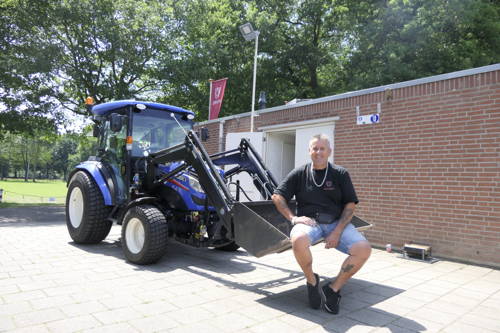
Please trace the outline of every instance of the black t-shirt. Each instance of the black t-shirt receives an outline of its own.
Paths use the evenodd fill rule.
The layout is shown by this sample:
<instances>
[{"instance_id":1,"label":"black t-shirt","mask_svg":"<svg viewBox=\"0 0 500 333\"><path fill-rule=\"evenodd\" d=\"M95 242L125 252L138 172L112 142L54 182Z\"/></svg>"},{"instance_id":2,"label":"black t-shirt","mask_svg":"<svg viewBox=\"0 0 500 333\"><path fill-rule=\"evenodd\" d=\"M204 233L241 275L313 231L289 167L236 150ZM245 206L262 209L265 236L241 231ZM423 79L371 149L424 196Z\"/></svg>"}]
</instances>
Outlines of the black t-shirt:
<instances>
[{"instance_id":1,"label":"black t-shirt","mask_svg":"<svg viewBox=\"0 0 500 333\"><path fill-rule=\"evenodd\" d=\"M333 215L338 220L343 210L344 205L350 202L359 203L349 175L346 169L340 166L328 164L328 172L325 181L321 187L315 185L321 185L325 175L326 169L320 170L313 170L314 177L316 184L312 181L311 167L311 162L291 171L273 193L281 195L288 201L295 195L297 203L297 215L314 217L316 213L320 213Z\"/></svg>"}]
</instances>

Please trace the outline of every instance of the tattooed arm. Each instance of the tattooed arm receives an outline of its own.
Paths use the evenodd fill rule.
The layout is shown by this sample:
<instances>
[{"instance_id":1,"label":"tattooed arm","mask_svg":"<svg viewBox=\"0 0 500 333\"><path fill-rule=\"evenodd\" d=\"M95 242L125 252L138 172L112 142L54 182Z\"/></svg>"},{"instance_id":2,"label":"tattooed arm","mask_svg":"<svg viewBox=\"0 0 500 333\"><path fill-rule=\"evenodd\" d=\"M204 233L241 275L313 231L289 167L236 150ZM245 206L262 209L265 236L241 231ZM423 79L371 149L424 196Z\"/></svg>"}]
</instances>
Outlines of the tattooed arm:
<instances>
[{"instance_id":1,"label":"tattooed arm","mask_svg":"<svg viewBox=\"0 0 500 333\"><path fill-rule=\"evenodd\" d=\"M343 230L351 221L354 214L355 204L356 203L350 202L345 205L339 220L337 228L341 227L342 232Z\"/></svg>"},{"instance_id":2,"label":"tattooed arm","mask_svg":"<svg viewBox=\"0 0 500 333\"><path fill-rule=\"evenodd\" d=\"M277 194L273 194L272 196L272 200L275 205L277 209L284 217L290 221L291 221L294 216L295 216L289 208L285 199L282 195Z\"/></svg>"}]
</instances>

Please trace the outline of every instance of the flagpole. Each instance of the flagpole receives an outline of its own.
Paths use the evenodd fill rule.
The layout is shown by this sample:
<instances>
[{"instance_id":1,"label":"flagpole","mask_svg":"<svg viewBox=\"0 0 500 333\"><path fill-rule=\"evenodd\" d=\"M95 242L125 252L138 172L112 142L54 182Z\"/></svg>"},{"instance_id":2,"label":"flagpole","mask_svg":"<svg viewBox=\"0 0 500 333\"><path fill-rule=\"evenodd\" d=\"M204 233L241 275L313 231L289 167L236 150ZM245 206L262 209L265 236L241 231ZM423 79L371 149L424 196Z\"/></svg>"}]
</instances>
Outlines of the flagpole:
<instances>
[{"instance_id":1,"label":"flagpole","mask_svg":"<svg viewBox=\"0 0 500 333\"><path fill-rule=\"evenodd\" d=\"M208 116L208 120L210 120L211 102L212 104L211 96L212 98L212 82L214 81L213 79L209 79L210 86L209 91L209 101Z\"/></svg>"}]
</instances>

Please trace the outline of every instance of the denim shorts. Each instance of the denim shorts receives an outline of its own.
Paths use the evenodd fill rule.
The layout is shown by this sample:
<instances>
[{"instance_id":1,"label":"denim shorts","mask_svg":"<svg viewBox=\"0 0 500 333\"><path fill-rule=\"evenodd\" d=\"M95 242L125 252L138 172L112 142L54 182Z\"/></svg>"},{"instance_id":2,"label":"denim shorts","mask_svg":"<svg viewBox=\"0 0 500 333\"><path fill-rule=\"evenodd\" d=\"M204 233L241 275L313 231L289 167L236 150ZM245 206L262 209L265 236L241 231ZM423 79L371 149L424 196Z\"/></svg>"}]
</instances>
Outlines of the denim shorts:
<instances>
[{"instance_id":1,"label":"denim shorts","mask_svg":"<svg viewBox=\"0 0 500 333\"><path fill-rule=\"evenodd\" d=\"M336 221L330 224L318 224L315 226L311 226L303 224L298 224L294 225L290 233L290 237L297 233L302 233L306 234L309 238L311 244L313 245L320 241L323 238L325 238L334 230L338 223ZM340 238L339 243L336 249L346 254L349 254L349 250L353 244L363 241L366 241L366 239L353 225L349 223L344 229Z\"/></svg>"}]
</instances>

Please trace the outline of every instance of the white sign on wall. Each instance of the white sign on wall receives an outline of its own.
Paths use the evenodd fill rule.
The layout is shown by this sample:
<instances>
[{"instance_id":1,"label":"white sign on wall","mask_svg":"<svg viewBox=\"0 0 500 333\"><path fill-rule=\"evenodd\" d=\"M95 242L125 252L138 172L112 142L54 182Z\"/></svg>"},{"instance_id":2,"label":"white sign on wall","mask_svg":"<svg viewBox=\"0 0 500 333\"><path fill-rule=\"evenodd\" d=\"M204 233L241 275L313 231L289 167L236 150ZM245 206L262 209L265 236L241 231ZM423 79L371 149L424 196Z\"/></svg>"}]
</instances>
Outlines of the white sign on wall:
<instances>
[{"instance_id":1,"label":"white sign on wall","mask_svg":"<svg viewBox=\"0 0 500 333\"><path fill-rule=\"evenodd\" d=\"M376 124L380 122L381 107L381 103L377 103L377 113L365 115L360 115L360 108L361 107L357 106L356 107L357 125L374 124Z\"/></svg>"},{"instance_id":2,"label":"white sign on wall","mask_svg":"<svg viewBox=\"0 0 500 333\"><path fill-rule=\"evenodd\" d=\"M371 114L369 115L358 116L357 119L357 125L372 124L379 123L380 119L380 118L379 114Z\"/></svg>"}]
</instances>

